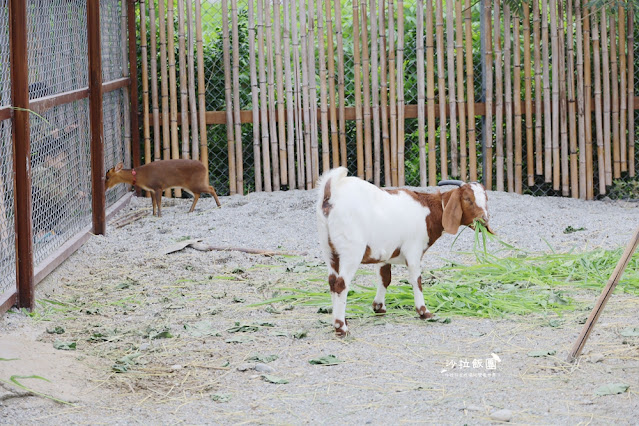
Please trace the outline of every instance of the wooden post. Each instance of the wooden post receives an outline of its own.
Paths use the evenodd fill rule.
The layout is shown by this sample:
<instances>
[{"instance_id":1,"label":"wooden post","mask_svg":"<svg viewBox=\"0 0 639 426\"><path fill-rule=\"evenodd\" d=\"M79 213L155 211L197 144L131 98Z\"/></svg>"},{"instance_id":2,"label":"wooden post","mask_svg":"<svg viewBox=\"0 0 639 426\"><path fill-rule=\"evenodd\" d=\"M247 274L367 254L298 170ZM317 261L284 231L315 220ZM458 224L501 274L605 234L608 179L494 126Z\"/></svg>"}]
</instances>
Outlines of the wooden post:
<instances>
[{"instance_id":1,"label":"wooden post","mask_svg":"<svg viewBox=\"0 0 639 426\"><path fill-rule=\"evenodd\" d=\"M579 355L583 349L588 338L607 302L613 292L629 262L639 243L639 228L637 228L632 239L631 239L621 257L615 269L611 275L606 286L602 292L594 308L588 318L567 359L569 362L573 362Z\"/></svg>"},{"instance_id":2,"label":"wooden post","mask_svg":"<svg viewBox=\"0 0 639 426\"><path fill-rule=\"evenodd\" d=\"M158 72L157 67L157 43L156 22L155 1L149 0L149 22L150 44L149 48L150 62L151 94L151 107L153 122L153 160L161 160L160 129L160 117L158 93L158 85L157 76Z\"/></svg>"},{"instance_id":3,"label":"wooden post","mask_svg":"<svg viewBox=\"0 0 639 426\"><path fill-rule=\"evenodd\" d=\"M103 138L103 111L102 78L101 46L100 39L100 13L98 0L94 0L87 3L88 60L89 68L89 91L90 113L91 144L92 182L92 203L93 233L97 235L104 235L106 227L105 208L106 204L105 189L104 151Z\"/></svg>"},{"instance_id":4,"label":"wooden post","mask_svg":"<svg viewBox=\"0 0 639 426\"><path fill-rule=\"evenodd\" d=\"M419 166L420 180L420 186L427 186L427 165L425 137L425 113L424 58L424 0L417 0L416 11L416 55L417 61L416 65L417 85L417 108L418 130ZM434 130L429 127L428 130L429 135L434 134ZM432 31L432 26L427 30Z\"/></svg>"},{"instance_id":5,"label":"wooden post","mask_svg":"<svg viewBox=\"0 0 639 426\"><path fill-rule=\"evenodd\" d=\"M148 75L147 31L146 30L146 2L143 0L140 1L140 43L141 51L142 81L142 88L143 128L144 148L145 164L152 162L152 154L150 136L149 111L149 98Z\"/></svg>"},{"instance_id":6,"label":"wooden post","mask_svg":"<svg viewBox=\"0 0 639 426\"><path fill-rule=\"evenodd\" d=\"M436 131L435 110L435 94L434 71L434 56L433 15L434 17L432 0L426 0L426 57L427 61L426 68L426 86L428 135L428 184L434 187L437 183L437 170L436 141L435 137Z\"/></svg>"},{"instance_id":7,"label":"wooden post","mask_svg":"<svg viewBox=\"0 0 639 426\"><path fill-rule=\"evenodd\" d=\"M168 79L167 58L165 13L164 0L158 0L158 7L159 34L160 42L160 61L161 83L161 107L162 129L163 142L162 147L162 159L166 160L170 159L170 136L169 113ZM172 190L165 191L165 196L170 196ZM159 133L158 128L153 130ZM202 62L198 56L199 62Z\"/></svg>"},{"instance_id":8,"label":"wooden post","mask_svg":"<svg viewBox=\"0 0 639 426\"><path fill-rule=\"evenodd\" d=\"M634 42L634 13L631 8L628 12L628 20L627 39L628 53L627 62L628 70L627 74L629 81L627 86L628 94L627 100L628 104L628 151L627 155L628 159L628 173L630 177L635 177L635 150L634 146L635 142L634 111L634 83L630 85L630 81L634 81L634 54L633 50Z\"/></svg>"},{"instance_id":9,"label":"wooden post","mask_svg":"<svg viewBox=\"0 0 639 426\"><path fill-rule=\"evenodd\" d=\"M447 0L446 5L446 33L447 61L449 108L450 119L449 123L450 131L450 141L451 175L458 176L457 138L457 116L455 82L455 76L454 33L454 15L453 2Z\"/></svg>"},{"instance_id":10,"label":"wooden post","mask_svg":"<svg viewBox=\"0 0 639 426\"><path fill-rule=\"evenodd\" d=\"M137 83L138 79L137 66L136 31L135 16L135 0L130 0L127 2L128 36L129 44L130 90L130 100L131 104L130 108L131 132L131 147L133 167L139 167L141 161L140 154L139 126L138 113L138 92Z\"/></svg>"},{"instance_id":11,"label":"wooden post","mask_svg":"<svg viewBox=\"0 0 639 426\"><path fill-rule=\"evenodd\" d=\"M11 57L12 104L15 108L12 124L13 138L15 185L15 211L20 212L15 221L16 245L16 277L18 293L18 306L31 310L35 307L33 264L32 213L30 159L30 131L28 82L27 17L26 0L10 0L9 7L9 26Z\"/></svg>"},{"instance_id":12,"label":"wooden post","mask_svg":"<svg viewBox=\"0 0 639 426\"><path fill-rule=\"evenodd\" d=\"M474 89L474 74L473 59L472 36L471 10L473 2L468 0L465 9L465 34L466 40L466 74L467 102L468 112L467 119L469 178L473 181L477 181L477 158L476 139L475 116L474 108L475 104Z\"/></svg>"},{"instance_id":13,"label":"wooden post","mask_svg":"<svg viewBox=\"0 0 639 426\"><path fill-rule=\"evenodd\" d=\"M260 139L259 104L259 87L258 83L255 46L256 30L253 1L248 1L248 32L249 54L250 77L252 100L252 121L253 143L255 186L255 192L262 192L262 179ZM290 85L290 61L286 55L288 65L287 72L287 94L289 93ZM287 33L285 30L285 49L288 49L288 42ZM291 120L289 120L289 131L292 132ZM285 13L285 18L287 5L285 1L284 5ZM289 102L289 110L292 115L292 109ZM293 181L291 188L295 186Z\"/></svg>"}]
</instances>

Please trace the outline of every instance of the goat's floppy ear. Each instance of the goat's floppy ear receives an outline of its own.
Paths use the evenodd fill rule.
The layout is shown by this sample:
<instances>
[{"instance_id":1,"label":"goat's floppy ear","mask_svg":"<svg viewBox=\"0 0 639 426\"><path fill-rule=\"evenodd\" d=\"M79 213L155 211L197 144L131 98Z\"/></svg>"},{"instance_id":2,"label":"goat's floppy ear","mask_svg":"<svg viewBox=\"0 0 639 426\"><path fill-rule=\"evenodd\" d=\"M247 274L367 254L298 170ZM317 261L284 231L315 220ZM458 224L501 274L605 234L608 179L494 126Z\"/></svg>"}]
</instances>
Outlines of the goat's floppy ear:
<instances>
[{"instance_id":1,"label":"goat's floppy ear","mask_svg":"<svg viewBox=\"0 0 639 426\"><path fill-rule=\"evenodd\" d=\"M449 234L456 234L461 224L462 214L463 213L461 203L461 192L458 188L454 190L450 191L451 195L447 203L443 212L442 223L444 230Z\"/></svg>"},{"instance_id":2,"label":"goat's floppy ear","mask_svg":"<svg viewBox=\"0 0 639 426\"><path fill-rule=\"evenodd\" d=\"M119 162L116 166L114 170L116 171L114 172L118 172L122 170L123 168L123 163L121 162Z\"/></svg>"}]
</instances>

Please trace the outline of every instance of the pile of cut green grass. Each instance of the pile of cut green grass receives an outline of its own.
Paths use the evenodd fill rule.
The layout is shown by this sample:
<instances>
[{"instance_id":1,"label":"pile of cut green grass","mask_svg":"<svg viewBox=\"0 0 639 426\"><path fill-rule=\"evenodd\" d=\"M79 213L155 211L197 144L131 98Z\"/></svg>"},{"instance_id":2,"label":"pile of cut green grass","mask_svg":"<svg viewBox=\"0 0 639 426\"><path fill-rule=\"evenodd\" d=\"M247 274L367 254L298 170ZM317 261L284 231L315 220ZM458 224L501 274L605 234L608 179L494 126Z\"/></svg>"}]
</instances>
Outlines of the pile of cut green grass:
<instances>
[{"instance_id":1,"label":"pile of cut green grass","mask_svg":"<svg viewBox=\"0 0 639 426\"><path fill-rule=\"evenodd\" d=\"M477 263L470 265L455 263L432 271L432 276L423 287L425 301L431 311L439 314L494 318L511 314L522 315L534 313L572 311L578 307L570 295L582 289L600 290L606 283L621 256L622 249L608 251L601 249L585 252L535 254L520 250L501 241L478 224L475 231L475 244L473 253ZM278 303L318 307L331 307L330 294L326 285L307 282L309 288L281 288L279 296L255 305ZM405 315L414 316L414 303L412 287L403 279L400 285L389 286L386 296L387 315ZM376 289L362 286L354 286L348 293L348 316L369 316ZM635 253L619 285L618 291L639 295L639 253ZM487 250L488 240L495 240L510 254L502 257Z\"/></svg>"}]
</instances>

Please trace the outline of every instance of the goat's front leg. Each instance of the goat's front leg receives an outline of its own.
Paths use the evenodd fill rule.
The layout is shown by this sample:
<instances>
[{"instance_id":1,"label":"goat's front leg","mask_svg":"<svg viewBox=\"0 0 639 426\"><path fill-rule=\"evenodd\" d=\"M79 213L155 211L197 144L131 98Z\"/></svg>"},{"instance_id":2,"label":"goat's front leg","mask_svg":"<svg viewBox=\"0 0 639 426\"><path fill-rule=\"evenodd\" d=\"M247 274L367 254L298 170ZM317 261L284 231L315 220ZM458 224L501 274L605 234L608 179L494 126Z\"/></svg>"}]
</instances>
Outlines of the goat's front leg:
<instances>
[{"instance_id":1,"label":"goat's front leg","mask_svg":"<svg viewBox=\"0 0 639 426\"><path fill-rule=\"evenodd\" d=\"M409 263L408 262L409 276L409 280L413 288L415 307L418 314L421 319L426 319L430 318L434 315L429 312L425 305L422 287L421 272L421 266L419 261L414 261Z\"/></svg>"},{"instance_id":2,"label":"goat's front leg","mask_svg":"<svg viewBox=\"0 0 639 426\"><path fill-rule=\"evenodd\" d=\"M373 310L375 313L382 314L386 313L385 300L386 289L390 285L391 279L391 264L377 264L375 266L378 278L377 289L376 295L373 302Z\"/></svg>"}]
</instances>

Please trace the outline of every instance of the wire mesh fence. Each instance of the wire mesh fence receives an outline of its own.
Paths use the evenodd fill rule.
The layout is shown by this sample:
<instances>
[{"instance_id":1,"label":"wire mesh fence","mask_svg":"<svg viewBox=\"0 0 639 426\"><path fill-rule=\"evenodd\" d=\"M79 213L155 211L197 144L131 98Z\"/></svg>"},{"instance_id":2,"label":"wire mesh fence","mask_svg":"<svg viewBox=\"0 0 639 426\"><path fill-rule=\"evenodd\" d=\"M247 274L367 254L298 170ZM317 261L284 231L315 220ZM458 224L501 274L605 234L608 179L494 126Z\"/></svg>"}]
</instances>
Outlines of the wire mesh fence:
<instances>
[{"instance_id":1,"label":"wire mesh fence","mask_svg":"<svg viewBox=\"0 0 639 426\"><path fill-rule=\"evenodd\" d=\"M125 96L124 89L121 89L103 94L104 137L105 169L106 171L120 162L128 166L131 158L129 146L130 130L128 108L125 102ZM118 185L107 191L106 196L107 208L127 193L127 185Z\"/></svg>"}]
</instances>

